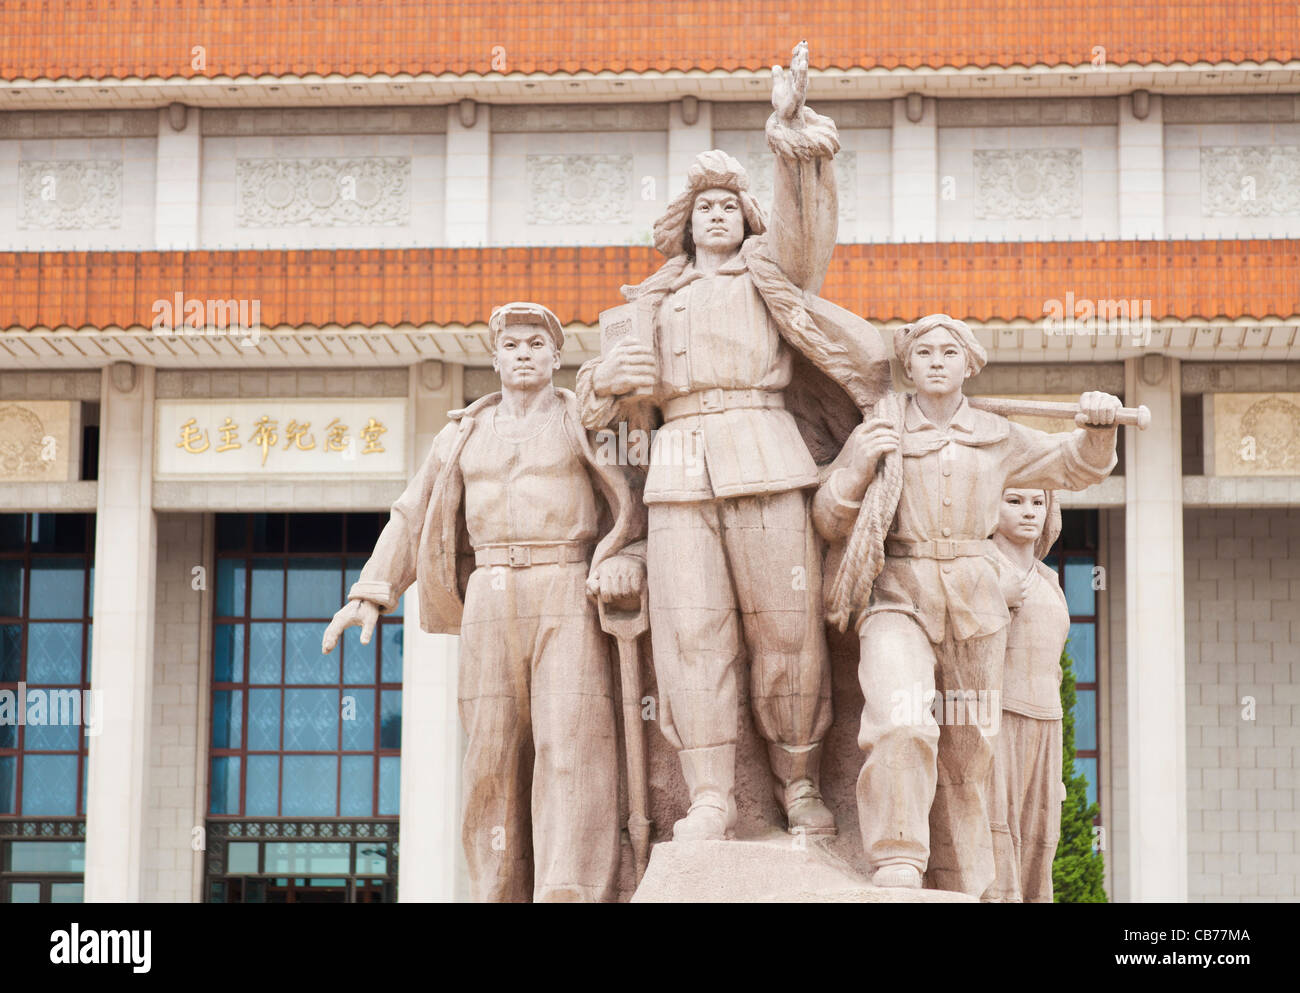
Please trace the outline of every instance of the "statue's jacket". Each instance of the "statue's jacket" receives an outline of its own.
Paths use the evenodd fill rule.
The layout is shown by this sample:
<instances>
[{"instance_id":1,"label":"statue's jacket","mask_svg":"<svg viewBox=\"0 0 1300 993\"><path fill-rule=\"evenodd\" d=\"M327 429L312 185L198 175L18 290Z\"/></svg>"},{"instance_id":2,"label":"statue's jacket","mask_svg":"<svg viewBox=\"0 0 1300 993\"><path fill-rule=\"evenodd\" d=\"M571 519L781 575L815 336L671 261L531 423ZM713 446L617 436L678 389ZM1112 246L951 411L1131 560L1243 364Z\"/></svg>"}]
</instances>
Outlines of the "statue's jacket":
<instances>
[{"instance_id":1,"label":"statue's jacket","mask_svg":"<svg viewBox=\"0 0 1300 993\"><path fill-rule=\"evenodd\" d=\"M465 521L464 482L459 459L475 427L502 400L499 392L484 397L464 409L449 413L450 422L438 435L420 469L391 508L391 516L361 574L349 592L349 599L367 599L389 613L412 582L418 582L421 629L431 633L459 634L464 608L464 590L475 565ZM561 422L565 437L587 470L601 503L601 534L590 563L592 572L607 558L618 553L640 558L644 555L645 509L623 468L600 461L582 424L575 395L566 389L555 388L563 403Z\"/></svg>"}]
</instances>

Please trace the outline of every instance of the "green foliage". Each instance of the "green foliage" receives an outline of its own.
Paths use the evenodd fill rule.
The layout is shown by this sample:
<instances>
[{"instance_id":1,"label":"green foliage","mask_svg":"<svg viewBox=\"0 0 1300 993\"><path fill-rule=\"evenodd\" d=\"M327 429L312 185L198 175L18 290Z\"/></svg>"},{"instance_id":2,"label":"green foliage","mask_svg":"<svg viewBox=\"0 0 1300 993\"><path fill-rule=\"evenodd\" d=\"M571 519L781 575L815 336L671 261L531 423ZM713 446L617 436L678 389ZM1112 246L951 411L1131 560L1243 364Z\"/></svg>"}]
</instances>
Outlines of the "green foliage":
<instances>
[{"instance_id":1,"label":"green foliage","mask_svg":"<svg viewBox=\"0 0 1300 993\"><path fill-rule=\"evenodd\" d=\"M1075 680L1072 663L1067 651L1063 650L1060 662L1063 673L1060 695L1063 712L1063 775L1067 795L1062 807L1061 834L1053 865L1054 901L1060 903L1107 903L1104 885L1104 858L1100 851L1094 851L1093 822L1099 811L1098 804L1087 802L1087 776L1075 772L1075 724L1073 712L1076 700Z\"/></svg>"}]
</instances>

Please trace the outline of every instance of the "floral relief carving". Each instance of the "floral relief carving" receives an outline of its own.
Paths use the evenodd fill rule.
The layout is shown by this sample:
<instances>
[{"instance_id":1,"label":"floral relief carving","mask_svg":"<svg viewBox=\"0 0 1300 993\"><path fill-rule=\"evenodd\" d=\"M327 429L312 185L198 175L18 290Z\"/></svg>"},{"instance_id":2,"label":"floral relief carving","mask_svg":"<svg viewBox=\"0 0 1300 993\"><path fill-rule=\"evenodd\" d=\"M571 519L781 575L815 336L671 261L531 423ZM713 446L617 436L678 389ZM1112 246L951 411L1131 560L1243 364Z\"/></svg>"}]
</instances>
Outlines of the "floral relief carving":
<instances>
[{"instance_id":1,"label":"floral relief carving","mask_svg":"<svg viewBox=\"0 0 1300 993\"><path fill-rule=\"evenodd\" d=\"M975 217L982 220L1022 220L1082 217L1081 179L1082 169L1082 149L999 149L973 151L976 192Z\"/></svg>"},{"instance_id":2,"label":"floral relief carving","mask_svg":"<svg viewBox=\"0 0 1300 993\"><path fill-rule=\"evenodd\" d=\"M364 158L237 159L237 224L245 228L354 226L369 225L397 226L409 223L411 157L368 157Z\"/></svg>"},{"instance_id":3,"label":"floral relief carving","mask_svg":"<svg viewBox=\"0 0 1300 993\"><path fill-rule=\"evenodd\" d=\"M628 154L575 154L571 155L527 155L526 172L529 190L528 225L582 224L625 224L631 221L632 156Z\"/></svg>"},{"instance_id":4,"label":"floral relief carving","mask_svg":"<svg viewBox=\"0 0 1300 993\"><path fill-rule=\"evenodd\" d=\"M1300 214L1300 146L1244 146L1202 147L1200 157L1202 215L1206 217L1268 217Z\"/></svg>"},{"instance_id":5,"label":"floral relief carving","mask_svg":"<svg viewBox=\"0 0 1300 993\"><path fill-rule=\"evenodd\" d=\"M19 182L20 196L19 229L94 229L119 228L122 217L122 162L118 160L74 160L70 161L30 161L20 163Z\"/></svg>"},{"instance_id":6,"label":"floral relief carving","mask_svg":"<svg viewBox=\"0 0 1300 993\"><path fill-rule=\"evenodd\" d=\"M857 216L857 153L853 151L842 151L833 158L838 196L838 213L840 221L854 221ZM770 216L773 194L774 157L765 149L741 159L750 180L750 192Z\"/></svg>"}]
</instances>

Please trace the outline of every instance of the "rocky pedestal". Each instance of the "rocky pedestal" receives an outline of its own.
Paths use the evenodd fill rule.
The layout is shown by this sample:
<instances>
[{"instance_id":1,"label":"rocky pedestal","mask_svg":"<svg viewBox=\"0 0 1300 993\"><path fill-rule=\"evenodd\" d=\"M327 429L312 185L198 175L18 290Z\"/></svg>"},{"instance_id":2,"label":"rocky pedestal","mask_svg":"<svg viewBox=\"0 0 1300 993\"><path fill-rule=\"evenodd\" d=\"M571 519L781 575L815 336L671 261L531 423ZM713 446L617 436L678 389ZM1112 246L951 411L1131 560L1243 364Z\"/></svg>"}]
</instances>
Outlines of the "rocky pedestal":
<instances>
[{"instance_id":1,"label":"rocky pedestal","mask_svg":"<svg viewBox=\"0 0 1300 993\"><path fill-rule=\"evenodd\" d=\"M632 903L681 902L718 903L975 903L975 899L960 893L922 889L887 889L875 887L847 862L814 838L798 838L779 831L753 839L721 841L665 842L655 845L644 878L632 897Z\"/></svg>"}]
</instances>

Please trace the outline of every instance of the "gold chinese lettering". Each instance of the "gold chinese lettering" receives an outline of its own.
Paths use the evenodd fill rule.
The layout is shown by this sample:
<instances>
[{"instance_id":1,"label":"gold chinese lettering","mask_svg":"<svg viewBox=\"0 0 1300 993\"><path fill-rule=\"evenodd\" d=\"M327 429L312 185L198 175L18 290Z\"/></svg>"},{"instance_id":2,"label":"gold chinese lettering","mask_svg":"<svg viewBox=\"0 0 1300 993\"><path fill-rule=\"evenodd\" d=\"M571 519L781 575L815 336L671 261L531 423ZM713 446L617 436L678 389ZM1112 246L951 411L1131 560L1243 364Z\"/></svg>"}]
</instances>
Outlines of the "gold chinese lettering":
<instances>
[{"instance_id":1,"label":"gold chinese lettering","mask_svg":"<svg viewBox=\"0 0 1300 993\"><path fill-rule=\"evenodd\" d=\"M218 452L222 452L228 450L241 448L243 446L238 441L236 435L237 435L238 427L228 415L219 429L221 436L221 440L222 444L213 451Z\"/></svg>"},{"instance_id":2,"label":"gold chinese lettering","mask_svg":"<svg viewBox=\"0 0 1300 993\"><path fill-rule=\"evenodd\" d=\"M285 430L286 439L285 450L295 447L300 450L308 451L315 448L315 442L313 437L307 433L310 427L311 422L306 422L300 425L292 418Z\"/></svg>"},{"instance_id":3,"label":"gold chinese lettering","mask_svg":"<svg viewBox=\"0 0 1300 993\"><path fill-rule=\"evenodd\" d=\"M348 429L346 425L338 424L338 418L333 418L326 428L327 435L325 446L326 451L345 451L350 446L350 440L346 437Z\"/></svg>"},{"instance_id":4,"label":"gold chinese lettering","mask_svg":"<svg viewBox=\"0 0 1300 993\"><path fill-rule=\"evenodd\" d=\"M180 427L181 439L176 446L182 448L189 454L198 454L208 449L209 443L206 430L200 431L196 425L196 419L191 417ZM202 445L198 444L201 439Z\"/></svg>"},{"instance_id":5,"label":"gold chinese lettering","mask_svg":"<svg viewBox=\"0 0 1300 993\"><path fill-rule=\"evenodd\" d=\"M255 429L250 439L250 443L261 447L263 453L261 465L265 465L266 460L269 449L275 445L278 439L276 431L276 422L270 420L269 415L264 415L255 422Z\"/></svg>"},{"instance_id":6,"label":"gold chinese lettering","mask_svg":"<svg viewBox=\"0 0 1300 993\"><path fill-rule=\"evenodd\" d=\"M379 436L388 430L381 422L377 422L374 418L370 418L366 426L360 432L366 441L366 445L361 454L380 453L386 451L379 441Z\"/></svg>"}]
</instances>

